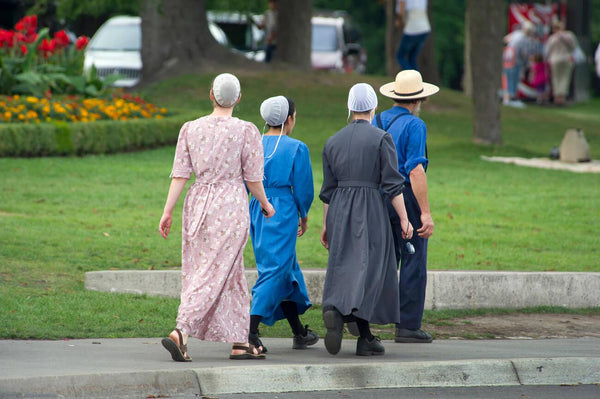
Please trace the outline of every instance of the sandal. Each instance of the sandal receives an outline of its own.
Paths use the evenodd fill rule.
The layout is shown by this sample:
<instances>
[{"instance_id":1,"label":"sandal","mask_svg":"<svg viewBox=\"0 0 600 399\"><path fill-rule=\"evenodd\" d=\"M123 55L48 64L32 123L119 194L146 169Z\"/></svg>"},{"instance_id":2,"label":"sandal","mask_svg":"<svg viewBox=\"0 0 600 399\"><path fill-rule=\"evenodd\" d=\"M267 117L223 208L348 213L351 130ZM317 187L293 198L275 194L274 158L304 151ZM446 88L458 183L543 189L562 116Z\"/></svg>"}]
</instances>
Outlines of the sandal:
<instances>
[{"instance_id":1,"label":"sandal","mask_svg":"<svg viewBox=\"0 0 600 399\"><path fill-rule=\"evenodd\" d=\"M163 338L161 342L164 348L171 353L172 359L179 362L191 362L192 358L187 355L187 344L180 344L183 342L183 338L182 334L180 330L176 328L175 331L177 332L178 336L179 345L172 339L170 337L166 338Z\"/></svg>"},{"instance_id":2,"label":"sandal","mask_svg":"<svg viewBox=\"0 0 600 399\"><path fill-rule=\"evenodd\" d=\"M259 333L249 333L248 340L250 344L251 344L261 352L259 353L267 353L267 349L262 342L259 337Z\"/></svg>"},{"instance_id":3,"label":"sandal","mask_svg":"<svg viewBox=\"0 0 600 399\"><path fill-rule=\"evenodd\" d=\"M255 348L251 343L249 346L238 345L234 345L231 350L244 350L246 353L236 354L230 354L229 358L232 360L255 360L264 359L267 357L262 352ZM256 349L256 353L255 352Z\"/></svg>"}]
</instances>

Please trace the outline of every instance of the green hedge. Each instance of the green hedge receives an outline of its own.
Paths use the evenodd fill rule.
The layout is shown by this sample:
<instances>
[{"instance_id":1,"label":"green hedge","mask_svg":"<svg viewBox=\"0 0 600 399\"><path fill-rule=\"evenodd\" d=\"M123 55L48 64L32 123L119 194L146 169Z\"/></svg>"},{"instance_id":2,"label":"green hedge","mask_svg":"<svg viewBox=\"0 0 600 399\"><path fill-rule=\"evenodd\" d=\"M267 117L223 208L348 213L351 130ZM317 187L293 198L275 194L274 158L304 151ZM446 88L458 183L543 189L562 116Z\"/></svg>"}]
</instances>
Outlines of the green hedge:
<instances>
[{"instance_id":1,"label":"green hedge","mask_svg":"<svg viewBox=\"0 0 600 399\"><path fill-rule=\"evenodd\" d=\"M33 157L46 156L98 154L140 150L176 143L179 131L184 122L196 118L189 115L180 115L156 119L140 119L124 121L106 121L70 123L62 122L31 124L12 123L8 124L0 124L0 157Z\"/></svg>"}]
</instances>

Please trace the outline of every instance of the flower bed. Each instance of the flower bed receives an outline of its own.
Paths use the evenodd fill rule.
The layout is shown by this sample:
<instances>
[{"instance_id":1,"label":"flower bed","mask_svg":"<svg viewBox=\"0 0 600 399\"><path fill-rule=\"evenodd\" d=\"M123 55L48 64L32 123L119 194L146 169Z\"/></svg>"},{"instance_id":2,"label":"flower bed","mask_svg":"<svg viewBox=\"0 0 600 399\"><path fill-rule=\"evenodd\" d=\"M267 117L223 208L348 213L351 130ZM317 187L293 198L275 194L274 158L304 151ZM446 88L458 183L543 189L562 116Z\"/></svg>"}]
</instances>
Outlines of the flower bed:
<instances>
[{"instance_id":1,"label":"flower bed","mask_svg":"<svg viewBox=\"0 0 600 399\"><path fill-rule=\"evenodd\" d=\"M0 156L31 156L96 154L143 149L176 142L180 126L187 118L168 115L167 110L145 101L138 96L116 91L108 86L120 77L112 75L101 80L97 77L95 67L83 75L83 51L90 40L82 35L72 44L65 31L58 31L51 37L47 27L37 31L37 17L33 15L24 18L16 24L14 30L0 30L0 91L4 96L0 95Z\"/></svg>"},{"instance_id":2,"label":"flower bed","mask_svg":"<svg viewBox=\"0 0 600 399\"><path fill-rule=\"evenodd\" d=\"M103 120L122 120L146 118L154 118L159 119L167 115L167 110L145 101L138 96L126 94L116 94L108 98L81 98L74 96L63 96L57 99L50 96L40 98L33 96L24 96L16 95L0 98L0 122L9 123L13 122L34 123L63 121L68 122L91 122Z\"/></svg>"}]
</instances>

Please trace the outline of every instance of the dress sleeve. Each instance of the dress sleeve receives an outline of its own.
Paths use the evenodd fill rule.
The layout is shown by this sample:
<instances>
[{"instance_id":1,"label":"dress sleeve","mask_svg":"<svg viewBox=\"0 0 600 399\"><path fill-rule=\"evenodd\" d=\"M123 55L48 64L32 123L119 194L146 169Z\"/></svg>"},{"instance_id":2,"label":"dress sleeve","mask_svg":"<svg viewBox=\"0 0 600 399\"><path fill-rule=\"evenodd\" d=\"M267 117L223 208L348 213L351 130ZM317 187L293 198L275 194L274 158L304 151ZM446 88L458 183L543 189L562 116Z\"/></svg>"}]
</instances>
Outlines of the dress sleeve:
<instances>
[{"instance_id":1,"label":"dress sleeve","mask_svg":"<svg viewBox=\"0 0 600 399\"><path fill-rule=\"evenodd\" d=\"M170 177L173 178L184 178L189 179L193 170L192 165L191 157L189 152L187 135L189 126L189 122L186 122L182 127L180 131L176 148L174 161L172 171Z\"/></svg>"},{"instance_id":2,"label":"dress sleeve","mask_svg":"<svg viewBox=\"0 0 600 399\"><path fill-rule=\"evenodd\" d=\"M404 180L398 169L398 165L396 149L390 134L386 133L381 141L380 145L381 187L382 191L391 199L402 193Z\"/></svg>"},{"instance_id":3,"label":"dress sleeve","mask_svg":"<svg viewBox=\"0 0 600 399\"><path fill-rule=\"evenodd\" d=\"M324 204L329 204L332 195L334 191L337 187L337 180L331 170L331 166L328 159L327 154L327 142L322 152L323 174L323 181L319 197Z\"/></svg>"},{"instance_id":4,"label":"dress sleeve","mask_svg":"<svg viewBox=\"0 0 600 399\"><path fill-rule=\"evenodd\" d=\"M306 217L314 198L314 191L313 176L308 147L304 143L300 143L295 155L293 165L293 169L292 182L294 199L301 218Z\"/></svg>"},{"instance_id":5,"label":"dress sleeve","mask_svg":"<svg viewBox=\"0 0 600 399\"><path fill-rule=\"evenodd\" d=\"M264 163L263 148L260 134L257 127L253 124L249 122L246 122L244 128L245 135L244 133L245 142L242 151L241 156L242 176L244 181L257 182L263 180Z\"/></svg>"},{"instance_id":6,"label":"dress sleeve","mask_svg":"<svg viewBox=\"0 0 600 399\"><path fill-rule=\"evenodd\" d=\"M406 160L404 165L406 173L410 173L415 167L421 163L425 169L428 164L428 160L425 155L426 151L426 127L424 122L419 119L414 119L410 124L407 130L408 132L408 137L406 147Z\"/></svg>"}]
</instances>

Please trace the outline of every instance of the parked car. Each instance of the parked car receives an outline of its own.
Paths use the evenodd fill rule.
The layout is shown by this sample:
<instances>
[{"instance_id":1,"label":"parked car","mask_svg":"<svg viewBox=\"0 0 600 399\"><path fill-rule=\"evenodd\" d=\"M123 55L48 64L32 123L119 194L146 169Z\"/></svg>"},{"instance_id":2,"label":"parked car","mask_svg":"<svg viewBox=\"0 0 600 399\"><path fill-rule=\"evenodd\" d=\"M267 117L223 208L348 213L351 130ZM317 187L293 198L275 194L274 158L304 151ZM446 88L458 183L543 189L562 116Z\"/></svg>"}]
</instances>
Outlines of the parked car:
<instances>
[{"instance_id":1,"label":"parked car","mask_svg":"<svg viewBox=\"0 0 600 399\"><path fill-rule=\"evenodd\" d=\"M98 29L91 39L85 51L84 68L85 73L94 65L100 78L113 74L118 74L124 77L116 81L113 86L122 87L132 87L139 83L142 75L142 66L141 49L142 43L141 18L136 16L117 16L109 19ZM209 21L209 30L217 42L225 46L229 46L227 35L215 24Z\"/></svg>"},{"instance_id":2,"label":"parked car","mask_svg":"<svg viewBox=\"0 0 600 399\"><path fill-rule=\"evenodd\" d=\"M207 15L208 21L217 25L225 34L232 49L250 59L264 63L265 56L264 45L264 31L256 26L262 22L262 15L253 15L236 12L218 11L214 11L208 10Z\"/></svg>"},{"instance_id":3,"label":"parked car","mask_svg":"<svg viewBox=\"0 0 600 399\"><path fill-rule=\"evenodd\" d=\"M321 11L311 18L312 27L311 60L313 69L361 73L365 73L367 57L366 52L359 43L359 32L351 26L349 18L345 12L337 11ZM233 48L244 54L248 58L258 61L264 61L264 32L255 26L262 23L263 15L250 15L233 12L223 12L207 11L208 20L217 24L226 34Z\"/></svg>"},{"instance_id":4,"label":"parked car","mask_svg":"<svg viewBox=\"0 0 600 399\"><path fill-rule=\"evenodd\" d=\"M331 70L349 73L364 73L366 69L367 56L365 51L358 42L358 31L350 27L346 19L341 16L312 16L312 28L311 61L313 69L324 70Z\"/></svg>"}]
</instances>

